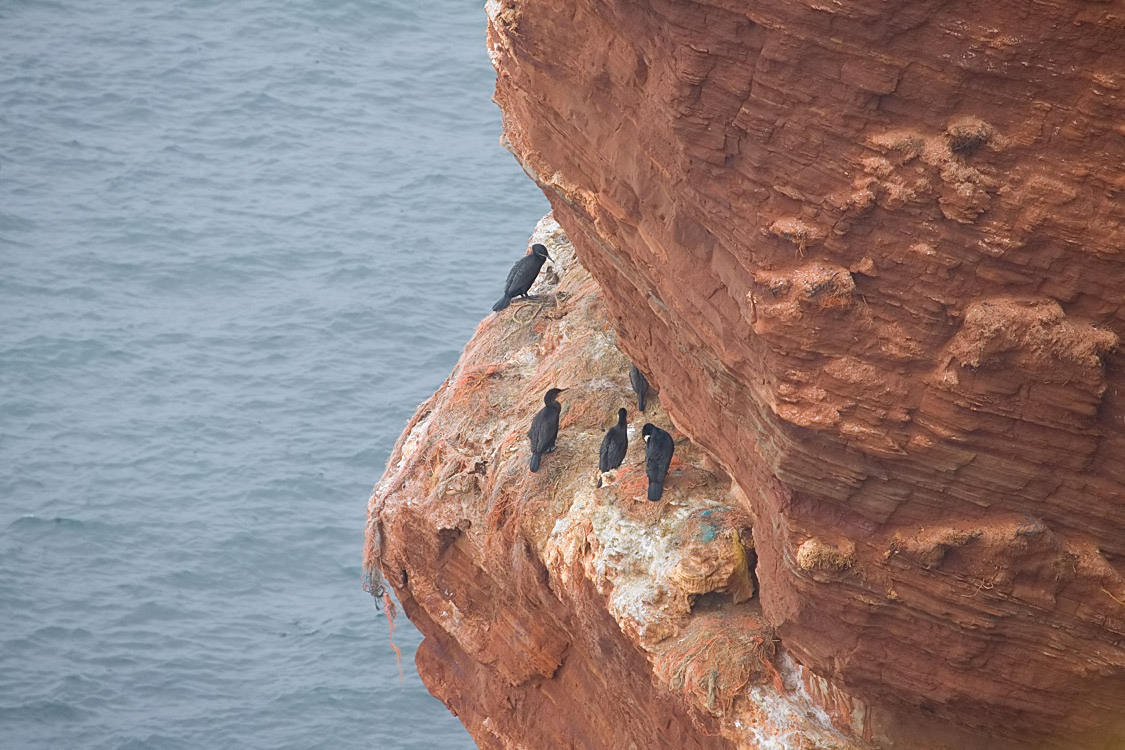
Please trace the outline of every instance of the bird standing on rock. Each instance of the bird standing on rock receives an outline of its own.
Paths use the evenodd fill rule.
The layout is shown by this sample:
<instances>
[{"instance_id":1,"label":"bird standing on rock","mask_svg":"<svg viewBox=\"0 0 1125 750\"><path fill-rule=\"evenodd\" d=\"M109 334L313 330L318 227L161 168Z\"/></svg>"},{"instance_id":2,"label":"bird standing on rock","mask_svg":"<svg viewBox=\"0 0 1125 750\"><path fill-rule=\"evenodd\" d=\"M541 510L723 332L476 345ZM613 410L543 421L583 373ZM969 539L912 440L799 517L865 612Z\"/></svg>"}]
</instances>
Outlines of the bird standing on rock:
<instances>
[{"instance_id":1,"label":"bird standing on rock","mask_svg":"<svg viewBox=\"0 0 1125 750\"><path fill-rule=\"evenodd\" d=\"M653 501L658 501L662 498L664 481L674 452L675 444L669 433L657 427L650 423L646 423L642 429L642 435L646 444L645 461L646 472L648 479L648 500Z\"/></svg>"},{"instance_id":2,"label":"bird standing on rock","mask_svg":"<svg viewBox=\"0 0 1125 750\"><path fill-rule=\"evenodd\" d=\"M643 413L645 409L645 398L649 389L649 385L644 375L635 365L631 363L629 374L631 384L633 389L637 395L638 409Z\"/></svg>"},{"instance_id":3,"label":"bird standing on rock","mask_svg":"<svg viewBox=\"0 0 1125 750\"><path fill-rule=\"evenodd\" d=\"M508 307L512 299L519 296L528 297L527 293L535 281L545 261L550 259L547 249L544 245L536 243L532 247L532 253L523 257L514 264L509 272L505 283L504 294L493 306L493 311L499 311Z\"/></svg>"},{"instance_id":4,"label":"bird standing on rock","mask_svg":"<svg viewBox=\"0 0 1125 750\"><path fill-rule=\"evenodd\" d=\"M602 480L601 473L607 472L620 466L626 454L628 442L627 427L627 410L622 408L618 410L618 422L606 432L601 445L599 457L599 472L597 486L601 488Z\"/></svg>"},{"instance_id":5,"label":"bird standing on rock","mask_svg":"<svg viewBox=\"0 0 1125 750\"><path fill-rule=\"evenodd\" d=\"M537 473L543 455L554 451L558 432L561 407L556 397L566 389L552 388L546 392L544 399L545 406L535 416L528 434L531 446L530 470Z\"/></svg>"}]
</instances>

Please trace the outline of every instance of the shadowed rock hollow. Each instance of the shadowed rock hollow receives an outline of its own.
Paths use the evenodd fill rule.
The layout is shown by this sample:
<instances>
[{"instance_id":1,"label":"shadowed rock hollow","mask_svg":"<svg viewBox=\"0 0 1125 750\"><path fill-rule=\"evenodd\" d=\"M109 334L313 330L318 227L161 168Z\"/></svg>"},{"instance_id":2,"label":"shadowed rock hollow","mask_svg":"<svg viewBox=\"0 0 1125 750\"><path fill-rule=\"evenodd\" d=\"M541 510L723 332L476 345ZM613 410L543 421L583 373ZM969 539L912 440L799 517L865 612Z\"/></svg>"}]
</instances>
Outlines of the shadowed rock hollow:
<instances>
[{"instance_id":1,"label":"shadowed rock hollow","mask_svg":"<svg viewBox=\"0 0 1125 750\"><path fill-rule=\"evenodd\" d=\"M1120 2L669 2L491 1L489 39L507 145L543 189L599 292L617 346L649 375L680 441L699 457L739 549L756 551L759 596L736 603L730 580L681 589L691 617L652 623L619 603L625 580L599 583L598 546L572 545L573 525L526 533L498 537L488 574L505 583L478 593L517 619L445 662L423 649L421 670L444 675L439 697L499 690L480 665L516 658L506 644L536 637L558 643L521 668L506 666L509 685L533 672L549 683L570 654L587 666L571 692L585 695L594 682L650 685L654 692L633 713L602 697L582 709L589 733L577 738L569 722L546 746L627 747L647 721L672 728L666 746L765 746L744 700L770 685L816 728L783 741L908 748L1121 747L1125 681L1125 480L1121 389L1125 231L1125 6ZM742 647L755 658L745 677L690 689L686 670L662 670L658 658L695 626L720 590L723 618L744 612L754 623L710 632L759 634L772 648ZM506 717L481 708L475 738L488 720L498 747L537 746L525 704ZM592 655L609 640L577 649L575 633L615 631L635 650L605 673ZM466 496L496 498L529 481L514 464L504 475L492 463ZM592 345L563 325L535 328L561 308L547 307L528 318L524 333L575 346ZM516 618L514 601L569 601L568 616ZM600 404L583 423L593 455L617 404ZM524 424L482 418L479 426L520 447ZM590 501L590 529L620 527L629 519ZM517 400L532 412L549 379L529 374ZM531 492L547 505L580 505L569 485ZM628 388L618 354L606 382ZM527 539L554 539L553 558ZM553 697L550 706L568 716L574 705ZM456 488L441 507L466 501ZM545 459L559 468L569 447ZM511 361L499 344L490 361Z\"/></svg>"}]
</instances>

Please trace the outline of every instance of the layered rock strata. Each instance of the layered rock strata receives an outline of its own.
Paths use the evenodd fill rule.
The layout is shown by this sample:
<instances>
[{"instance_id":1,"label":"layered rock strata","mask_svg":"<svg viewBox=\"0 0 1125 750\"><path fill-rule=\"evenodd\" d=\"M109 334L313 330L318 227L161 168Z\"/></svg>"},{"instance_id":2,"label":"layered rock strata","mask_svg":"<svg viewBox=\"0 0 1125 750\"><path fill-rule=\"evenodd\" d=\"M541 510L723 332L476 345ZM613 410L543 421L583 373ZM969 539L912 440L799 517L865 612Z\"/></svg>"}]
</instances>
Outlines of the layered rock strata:
<instances>
[{"instance_id":1,"label":"layered rock strata","mask_svg":"<svg viewBox=\"0 0 1125 750\"><path fill-rule=\"evenodd\" d=\"M545 193L602 293L620 347L660 385L660 402L682 434L709 452L732 480L736 509L752 517L763 619L804 672L806 687L852 736L883 747L1121 747L1125 685L1125 442L1119 338L1124 326L1125 9L1120 2L751 1L491 0L489 40L508 145Z\"/></svg>"}]
</instances>

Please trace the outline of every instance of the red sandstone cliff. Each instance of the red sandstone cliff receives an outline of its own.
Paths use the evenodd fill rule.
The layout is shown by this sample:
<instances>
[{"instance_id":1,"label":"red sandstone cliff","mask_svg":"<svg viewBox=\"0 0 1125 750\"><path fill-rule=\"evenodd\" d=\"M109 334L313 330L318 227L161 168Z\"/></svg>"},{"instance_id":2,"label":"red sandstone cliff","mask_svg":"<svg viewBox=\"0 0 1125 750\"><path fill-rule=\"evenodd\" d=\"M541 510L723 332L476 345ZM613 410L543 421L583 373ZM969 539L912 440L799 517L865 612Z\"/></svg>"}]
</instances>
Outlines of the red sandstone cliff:
<instances>
[{"instance_id":1,"label":"red sandstone cliff","mask_svg":"<svg viewBox=\"0 0 1125 750\"><path fill-rule=\"evenodd\" d=\"M660 403L679 430L717 462L709 471L732 482L727 504L751 526L761 596L723 609L748 612L775 640L776 686L799 703L802 686L854 743L903 748L1125 747L1125 436L1121 396L1125 226L1125 6L1120 2L690 2L492 1L489 40L508 145L546 192L581 261L597 283L620 347L660 386ZM526 717L527 695L542 695L538 716L575 711L600 730L542 745L519 722L482 709L503 746L628 747L598 731L662 721L692 741L759 745L735 706L691 706L691 691L659 677L659 655L642 644L603 674L594 644L574 647L574 632L619 632L638 643L620 616L595 613L597 569L562 585L558 572L538 568L523 532L498 545L485 598L529 614L456 654L422 654L422 671L443 674L439 696L500 694L486 670L513 639L565 643L534 668L546 684L571 652L586 668L572 686L604 685L593 706L527 688L510 714ZM651 703L631 713L604 696L625 682L647 684L649 668L657 675ZM515 602L583 603L548 619ZM518 421L493 426L518 446L524 427ZM752 669L741 695L771 682ZM490 466L486 490L504 484ZM584 598L558 594L592 586ZM687 592L690 609L706 596Z\"/></svg>"}]
</instances>

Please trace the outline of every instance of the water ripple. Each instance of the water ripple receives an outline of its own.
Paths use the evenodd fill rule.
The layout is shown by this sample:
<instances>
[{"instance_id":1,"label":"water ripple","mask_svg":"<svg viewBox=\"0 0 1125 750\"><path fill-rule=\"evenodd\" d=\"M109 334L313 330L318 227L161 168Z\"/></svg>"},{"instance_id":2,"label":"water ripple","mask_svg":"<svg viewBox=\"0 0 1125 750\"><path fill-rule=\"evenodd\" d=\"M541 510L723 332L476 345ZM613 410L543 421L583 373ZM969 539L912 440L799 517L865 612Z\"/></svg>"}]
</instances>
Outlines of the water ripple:
<instances>
[{"instance_id":1,"label":"water ripple","mask_svg":"<svg viewBox=\"0 0 1125 750\"><path fill-rule=\"evenodd\" d=\"M546 205L499 143L480 3L326 0L279 4L262 0L135 2L19 0L0 7L5 39L0 51L0 434L0 696L4 746L110 748L469 748L468 735L410 671L401 685L383 616L361 590L359 562L366 499L409 412L443 380ZM409 658L420 637L401 621L394 636Z\"/></svg>"}]
</instances>

